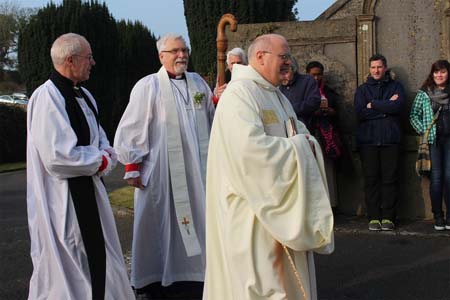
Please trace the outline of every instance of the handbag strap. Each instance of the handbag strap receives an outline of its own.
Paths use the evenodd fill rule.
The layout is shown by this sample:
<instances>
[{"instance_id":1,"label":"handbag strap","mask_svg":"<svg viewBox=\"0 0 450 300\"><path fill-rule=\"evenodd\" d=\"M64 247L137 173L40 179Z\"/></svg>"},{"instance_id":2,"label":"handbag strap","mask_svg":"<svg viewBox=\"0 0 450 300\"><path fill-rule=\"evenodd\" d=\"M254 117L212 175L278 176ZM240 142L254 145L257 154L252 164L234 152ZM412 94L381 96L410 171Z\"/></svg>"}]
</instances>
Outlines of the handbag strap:
<instances>
[{"instance_id":1,"label":"handbag strap","mask_svg":"<svg viewBox=\"0 0 450 300\"><path fill-rule=\"evenodd\" d=\"M426 130L423 135L423 140L421 141L426 143L428 140L428 136L430 132L432 127L436 122L439 116L440 112L442 108L442 106L441 105L435 114L434 113L433 119L431 123Z\"/></svg>"}]
</instances>

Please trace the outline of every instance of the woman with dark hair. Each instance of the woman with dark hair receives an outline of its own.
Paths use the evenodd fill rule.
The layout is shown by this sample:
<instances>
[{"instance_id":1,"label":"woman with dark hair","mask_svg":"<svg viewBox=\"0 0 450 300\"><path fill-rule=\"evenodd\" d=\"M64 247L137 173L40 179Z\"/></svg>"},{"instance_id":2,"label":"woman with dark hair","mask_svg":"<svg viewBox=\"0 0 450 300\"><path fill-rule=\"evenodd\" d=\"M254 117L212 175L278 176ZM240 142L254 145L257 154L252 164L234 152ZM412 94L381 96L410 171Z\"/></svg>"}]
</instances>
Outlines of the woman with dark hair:
<instances>
[{"instance_id":1,"label":"woman with dark hair","mask_svg":"<svg viewBox=\"0 0 450 300\"><path fill-rule=\"evenodd\" d=\"M450 63L446 60L439 60L432 64L430 73L415 97L410 115L410 122L418 134L422 135L427 129L431 127L428 137L428 143L430 147L431 170L430 177L430 195L435 224L434 226L435 230L450 230L450 111L449 96L450 92L449 79ZM446 205L446 219L444 219L444 215L442 203L443 198ZM432 126L434 117L436 120Z\"/></svg>"},{"instance_id":2,"label":"woman with dark hair","mask_svg":"<svg viewBox=\"0 0 450 300\"><path fill-rule=\"evenodd\" d=\"M313 135L317 138L321 145L323 150L326 174L329 191L330 201L332 207L337 209L338 203L338 193L336 179L336 171L335 162L342 156L342 149L336 125L336 103L338 96L335 91L330 88L326 83L324 77L324 68L323 64L317 61L310 61L306 67L306 73L313 77L317 83L321 99L320 107L315 112L312 121Z\"/></svg>"}]
</instances>

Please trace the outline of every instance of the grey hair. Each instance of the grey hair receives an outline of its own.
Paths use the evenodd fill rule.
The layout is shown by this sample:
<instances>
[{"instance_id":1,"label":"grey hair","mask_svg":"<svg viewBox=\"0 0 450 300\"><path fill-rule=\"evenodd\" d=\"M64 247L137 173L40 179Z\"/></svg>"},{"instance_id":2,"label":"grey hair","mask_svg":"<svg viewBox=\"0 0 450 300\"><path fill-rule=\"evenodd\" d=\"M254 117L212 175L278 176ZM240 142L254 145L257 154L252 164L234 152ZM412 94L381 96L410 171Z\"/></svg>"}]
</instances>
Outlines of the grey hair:
<instances>
[{"instance_id":1,"label":"grey hair","mask_svg":"<svg viewBox=\"0 0 450 300\"><path fill-rule=\"evenodd\" d=\"M58 66L63 65L66 58L73 55L79 54L82 50L85 44L90 45L86 38L78 34L74 33L67 33L58 37L53 43L50 52L51 58L54 66Z\"/></svg>"},{"instance_id":2,"label":"grey hair","mask_svg":"<svg viewBox=\"0 0 450 300\"><path fill-rule=\"evenodd\" d=\"M285 40L285 37L279 34L277 34L271 33L273 34L268 34L262 35L256 38L250 45L248 49L248 59L251 60L255 58L257 52L263 50L268 51L272 50L272 40L275 38L280 38Z\"/></svg>"},{"instance_id":3,"label":"grey hair","mask_svg":"<svg viewBox=\"0 0 450 300\"><path fill-rule=\"evenodd\" d=\"M245 54L244 50L238 47L234 48L227 53L227 57L226 61L229 66L229 60L231 55L235 56L239 56L241 59L243 64L246 65L248 64L247 59L246 52Z\"/></svg>"},{"instance_id":4,"label":"grey hair","mask_svg":"<svg viewBox=\"0 0 450 300\"><path fill-rule=\"evenodd\" d=\"M158 53L160 53L165 50L166 50L166 44L168 40L182 40L185 45L187 45L186 41L185 40L182 35L171 33L170 33L163 36L157 41L157 45Z\"/></svg>"},{"instance_id":5,"label":"grey hair","mask_svg":"<svg viewBox=\"0 0 450 300\"><path fill-rule=\"evenodd\" d=\"M269 45L270 47L270 42L269 44L270 39L268 35L264 35L257 37L250 45L248 49L248 56L249 60L251 60L256 57L256 52L258 52L263 46L264 45Z\"/></svg>"}]
</instances>

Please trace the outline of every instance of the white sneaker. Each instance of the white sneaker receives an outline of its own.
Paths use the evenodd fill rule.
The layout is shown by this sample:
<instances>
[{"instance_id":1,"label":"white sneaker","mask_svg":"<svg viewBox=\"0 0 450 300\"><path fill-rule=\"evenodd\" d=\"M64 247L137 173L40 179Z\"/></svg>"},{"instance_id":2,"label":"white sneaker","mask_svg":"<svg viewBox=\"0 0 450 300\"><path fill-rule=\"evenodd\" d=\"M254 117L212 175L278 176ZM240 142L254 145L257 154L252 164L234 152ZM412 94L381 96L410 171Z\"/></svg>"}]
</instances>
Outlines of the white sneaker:
<instances>
[{"instance_id":1,"label":"white sneaker","mask_svg":"<svg viewBox=\"0 0 450 300\"><path fill-rule=\"evenodd\" d=\"M435 220L434 229L438 231L441 231L446 229L446 227L445 222L443 218L438 218L436 219Z\"/></svg>"}]
</instances>

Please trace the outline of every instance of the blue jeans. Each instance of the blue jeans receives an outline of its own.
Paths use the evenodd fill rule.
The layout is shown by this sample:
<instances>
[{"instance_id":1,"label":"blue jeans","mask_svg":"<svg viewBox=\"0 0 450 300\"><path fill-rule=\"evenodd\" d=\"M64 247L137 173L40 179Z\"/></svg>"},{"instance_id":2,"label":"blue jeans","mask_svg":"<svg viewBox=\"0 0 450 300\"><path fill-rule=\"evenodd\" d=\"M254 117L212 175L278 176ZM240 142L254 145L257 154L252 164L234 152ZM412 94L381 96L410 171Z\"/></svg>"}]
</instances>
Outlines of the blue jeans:
<instances>
[{"instance_id":1,"label":"blue jeans","mask_svg":"<svg viewBox=\"0 0 450 300\"><path fill-rule=\"evenodd\" d=\"M440 139L437 143L430 145L430 153L432 165L430 179L430 194L432 209L435 218L439 218L444 217L442 203L443 195L446 206L446 218L450 221L450 137L446 137Z\"/></svg>"}]
</instances>

